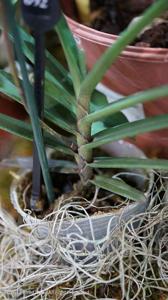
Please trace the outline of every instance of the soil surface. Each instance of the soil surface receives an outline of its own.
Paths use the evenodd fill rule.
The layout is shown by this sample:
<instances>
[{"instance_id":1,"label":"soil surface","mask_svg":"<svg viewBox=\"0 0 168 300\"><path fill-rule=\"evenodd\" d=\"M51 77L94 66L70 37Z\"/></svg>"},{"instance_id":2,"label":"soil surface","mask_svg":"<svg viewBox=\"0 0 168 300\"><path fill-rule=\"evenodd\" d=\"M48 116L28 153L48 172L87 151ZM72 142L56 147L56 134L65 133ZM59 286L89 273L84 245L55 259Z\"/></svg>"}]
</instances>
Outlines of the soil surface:
<instances>
[{"instance_id":1,"label":"soil surface","mask_svg":"<svg viewBox=\"0 0 168 300\"><path fill-rule=\"evenodd\" d=\"M146 47L161 48L168 48L168 22L162 22L162 23L152 26L152 28L145 30L145 32L138 38L136 40L134 44L134 45L142 47Z\"/></svg>"},{"instance_id":2,"label":"soil surface","mask_svg":"<svg viewBox=\"0 0 168 300\"><path fill-rule=\"evenodd\" d=\"M91 22L91 26L96 29L105 32L109 33L118 34L125 28L126 28L131 21L132 20L136 17L140 15L144 10L154 2L154 0L138 0L140 1L134 0L104 0L106 1L100 0L90 0L90 6L93 16L93 21ZM99 12L97 16L96 16L95 11ZM94 14L96 17L94 19Z\"/></svg>"},{"instance_id":3,"label":"soil surface","mask_svg":"<svg viewBox=\"0 0 168 300\"><path fill-rule=\"evenodd\" d=\"M41 191L41 198L37 204L37 209L33 212L32 216L35 216L39 218L43 218L47 214L51 213L53 210L57 210L57 208L66 204L67 203L80 202L82 206L86 209L89 215L98 215L111 212L120 209L125 206L126 202L125 198L100 188L96 196L95 191L94 185L82 186L77 174L62 174L53 172L51 174L54 187L55 197L56 198L55 203L49 206L47 202L47 197L45 189L43 185ZM22 209L27 209L31 210L30 202L32 187L32 176L30 172L24 177L23 177L17 187L17 191L19 199ZM127 174L119 177L131 186L139 189L145 192L146 188L146 182L142 184L132 177L131 181ZM71 210L73 211L73 207ZM74 213L75 216L75 210Z\"/></svg>"},{"instance_id":4,"label":"soil surface","mask_svg":"<svg viewBox=\"0 0 168 300\"><path fill-rule=\"evenodd\" d=\"M133 19L141 15L145 9L147 9L151 4L155 2L155 0L121 0L90 0L91 17L91 21L90 26L95 29L104 32L112 34L119 35L130 23ZM163 22L154 25L150 28L144 31L136 40L133 45L141 47L147 47L168 48L168 22L163 19Z\"/></svg>"}]
</instances>

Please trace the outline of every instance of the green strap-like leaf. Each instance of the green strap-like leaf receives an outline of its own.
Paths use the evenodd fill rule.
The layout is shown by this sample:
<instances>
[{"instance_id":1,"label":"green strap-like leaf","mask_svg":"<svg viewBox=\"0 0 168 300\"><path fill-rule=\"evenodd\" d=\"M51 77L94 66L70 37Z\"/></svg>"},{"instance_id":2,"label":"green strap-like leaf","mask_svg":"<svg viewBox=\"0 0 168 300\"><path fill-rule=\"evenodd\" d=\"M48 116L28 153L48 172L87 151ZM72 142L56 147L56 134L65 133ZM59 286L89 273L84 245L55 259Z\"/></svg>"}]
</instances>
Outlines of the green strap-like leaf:
<instances>
[{"instance_id":1,"label":"green strap-like leaf","mask_svg":"<svg viewBox=\"0 0 168 300\"><path fill-rule=\"evenodd\" d=\"M33 133L31 125L25 122L8 116L4 114L0 113L0 129L4 130L12 134L14 134L18 136L32 141L33 139ZM66 154L73 155L73 151L64 145L63 142L62 142L54 137L50 134L46 134L44 137L44 140L45 144Z\"/></svg>"},{"instance_id":2,"label":"green strap-like leaf","mask_svg":"<svg viewBox=\"0 0 168 300\"><path fill-rule=\"evenodd\" d=\"M137 93L121 99L117 101L100 108L93 112L89 114L82 120L81 119L81 124L83 124L88 123L88 124L105 119L109 117L113 118L113 114L122 110L136 105L140 103L145 103L151 101L156 100L159 98L168 96L168 85L167 85L155 88L145 91Z\"/></svg>"},{"instance_id":3,"label":"green strap-like leaf","mask_svg":"<svg viewBox=\"0 0 168 300\"><path fill-rule=\"evenodd\" d=\"M48 67L45 72L45 92L51 96L56 100L66 107L70 109L70 111L72 110L72 106L75 102L75 99L71 93L66 88L63 83L65 79L65 77L63 77L62 73L57 75L55 74L53 75L49 68L50 67ZM34 60L33 47L30 43L30 46L29 43L24 43L24 48L23 46L25 56L33 63L34 63ZM54 62L54 58L52 58L52 63L48 64L53 66L52 67L53 69L54 65L53 67ZM47 51L49 58L50 56L50 55Z\"/></svg>"},{"instance_id":4,"label":"green strap-like leaf","mask_svg":"<svg viewBox=\"0 0 168 300\"><path fill-rule=\"evenodd\" d=\"M45 91L46 95L47 95L56 102L59 103L68 109L69 109L69 111L75 114L76 112L75 102L75 98L70 94L57 82L57 84L52 82L52 81L47 79L45 83Z\"/></svg>"},{"instance_id":5,"label":"green strap-like leaf","mask_svg":"<svg viewBox=\"0 0 168 300\"><path fill-rule=\"evenodd\" d=\"M15 19L15 12L12 4L10 0L3 0L3 4L6 9L6 14L7 14L10 31L14 39L15 43L14 42L17 57L19 62L20 67L23 80L23 85L26 101L28 108L33 130L33 133L38 153L42 171L43 176L46 188L46 192L48 197L49 202L53 202L54 198L54 192L50 174L49 172L47 159L44 146L42 133L39 120L38 117L38 113L37 108L35 102L34 95L31 86L29 82L27 70L23 52L22 49L22 45L17 25Z\"/></svg>"},{"instance_id":6,"label":"green strap-like leaf","mask_svg":"<svg viewBox=\"0 0 168 300\"><path fill-rule=\"evenodd\" d=\"M48 75L51 75L53 80L56 79L65 89L73 94L74 94L72 82L72 80L69 73L59 62L48 50L45 51L46 59L46 78L48 78ZM19 28L20 30L21 36L23 43L23 49L26 57L33 63L34 63L34 40L32 36L26 32L23 28Z\"/></svg>"},{"instance_id":7,"label":"green strap-like leaf","mask_svg":"<svg viewBox=\"0 0 168 300\"><path fill-rule=\"evenodd\" d=\"M132 200L139 201L144 201L145 199L145 197L143 193L134 188L127 184L123 181L117 178L109 178L105 176L96 176L95 179L90 181L92 183L98 187L99 187L106 190Z\"/></svg>"},{"instance_id":8,"label":"green strap-like leaf","mask_svg":"<svg viewBox=\"0 0 168 300\"><path fill-rule=\"evenodd\" d=\"M49 70L49 68L46 69L45 74L45 92L51 96L56 100L66 107L70 109L71 112L72 108L72 105L75 104L75 99L73 95L66 89L66 85L63 84L65 79L66 78L62 76L62 73L58 75L53 75L51 71L50 72L51 66ZM25 43L23 49L24 47L24 53L27 58L33 63L34 63L33 47L27 43ZM52 61L54 65L54 58L52 58ZM54 67L51 63L48 65L52 65L52 69ZM47 51L48 55L49 57L50 55Z\"/></svg>"},{"instance_id":9,"label":"green strap-like leaf","mask_svg":"<svg viewBox=\"0 0 168 300\"><path fill-rule=\"evenodd\" d=\"M45 118L54 124L55 124L66 131L71 133L76 134L75 123L75 118L74 120L72 115L70 122L67 121L69 120L71 115L70 112L67 114L67 118L65 118L65 109L63 106L62 111L64 115L62 118L57 109L53 108L57 105L55 105L56 100L52 101L51 99L52 104L48 105L46 100L45 103ZM12 99L20 103L21 101L19 93L17 88L14 84L12 80L12 76L6 72L2 70L0 72L0 92L8 96ZM47 106L51 106L51 108L47 109ZM61 97L60 100L61 106L63 102L61 101Z\"/></svg>"},{"instance_id":10,"label":"green strap-like leaf","mask_svg":"<svg viewBox=\"0 0 168 300\"><path fill-rule=\"evenodd\" d=\"M70 30L64 17L63 15L59 21L56 26L56 30L58 34L60 41L64 50L64 53L66 57L70 72L73 79L74 90L77 96L79 94L80 86L81 85L83 70L82 73L80 68L81 60L81 56L79 59L78 47L77 49L76 43Z\"/></svg>"},{"instance_id":11,"label":"green strap-like leaf","mask_svg":"<svg viewBox=\"0 0 168 300\"><path fill-rule=\"evenodd\" d=\"M66 114L63 119L63 113L61 116L58 111L56 106L56 108L48 109L50 110L45 109L45 118L49 121L66 131L72 134L76 135L76 133L75 120L72 120L72 117L70 123L68 116L66 119ZM64 109L63 112L64 114Z\"/></svg>"},{"instance_id":12,"label":"green strap-like leaf","mask_svg":"<svg viewBox=\"0 0 168 300\"><path fill-rule=\"evenodd\" d=\"M53 99L53 101L60 103L70 110L71 112L75 113L76 110L75 103L74 91L73 90L72 81L69 75L69 73L47 50L45 52L46 56L45 85L45 90L46 96L48 96ZM21 35L23 42L23 48L25 56L33 63L34 63L34 40L31 35L27 34L21 27L20 29Z\"/></svg>"},{"instance_id":13,"label":"green strap-like leaf","mask_svg":"<svg viewBox=\"0 0 168 300\"><path fill-rule=\"evenodd\" d=\"M50 107L54 107L55 105L59 103L65 107L70 111L70 114L75 112L74 99L72 96L67 93L65 94L60 85L60 87L56 86L51 82L46 82L46 87L45 104L45 108L50 110ZM12 99L20 103L22 101L21 100L17 87L14 85L11 74L10 74L3 70L0 70L0 92L8 96ZM49 100L49 101L46 100L50 99Z\"/></svg>"},{"instance_id":14,"label":"green strap-like leaf","mask_svg":"<svg viewBox=\"0 0 168 300\"><path fill-rule=\"evenodd\" d=\"M164 159L155 159L135 158L131 158L125 157L119 158L103 157L99 157L94 159L93 163L88 164L90 167L95 168L121 168L140 169L149 169L149 170L153 169L164 170L168 170L168 160Z\"/></svg>"},{"instance_id":15,"label":"green strap-like leaf","mask_svg":"<svg viewBox=\"0 0 168 300\"><path fill-rule=\"evenodd\" d=\"M123 124L103 131L97 134L96 135L93 141L93 142L87 144L81 147L81 148L86 149L90 149L101 146L105 144L107 144L113 141L115 141L128 137L132 137L142 133L161 129L168 127L168 114L164 114L166 115L157 116L141 120Z\"/></svg>"}]
</instances>

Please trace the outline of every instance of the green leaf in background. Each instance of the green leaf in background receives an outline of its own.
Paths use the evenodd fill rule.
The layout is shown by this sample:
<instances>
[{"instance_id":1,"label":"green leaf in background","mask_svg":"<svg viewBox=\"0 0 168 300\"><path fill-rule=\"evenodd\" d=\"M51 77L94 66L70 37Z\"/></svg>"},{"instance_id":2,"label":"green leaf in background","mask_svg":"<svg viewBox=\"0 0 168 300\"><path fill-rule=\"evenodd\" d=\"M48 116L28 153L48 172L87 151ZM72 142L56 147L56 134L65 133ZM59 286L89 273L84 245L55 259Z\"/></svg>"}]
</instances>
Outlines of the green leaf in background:
<instances>
[{"instance_id":1,"label":"green leaf in background","mask_svg":"<svg viewBox=\"0 0 168 300\"><path fill-rule=\"evenodd\" d=\"M75 98L64 89L61 84L57 83L57 84L54 83L50 80L46 79L45 86L45 94L48 95L56 104L56 102L59 103L68 109L69 109L69 111L75 114L76 110L75 103Z\"/></svg>"},{"instance_id":2,"label":"green leaf in background","mask_svg":"<svg viewBox=\"0 0 168 300\"><path fill-rule=\"evenodd\" d=\"M74 94L72 80L68 70L66 70L54 56L47 50L45 51L46 59L46 77L47 79L49 75L52 80L52 81L56 81L60 83L65 89L73 94ZM30 63L34 63L34 38L29 34L22 28L20 26L20 32L23 43L23 48L25 56L32 62Z\"/></svg>"},{"instance_id":3,"label":"green leaf in background","mask_svg":"<svg viewBox=\"0 0 168 300\"><path fill-rule=\"evenodd\" d=\"M117 112L111 116L107 116L103 121L98 120L92 124L91 130L91 134L92 136L101 131L110 127L113 127L123 123L129 122L125 116L122 112ZM90 104L90 110L93 114L98 112L108 107L109 105L108 101L106 96L100 92L96 90L95 90L92 95L91 101Z\"/></svg>"},{"instance_id":4,"label":"green leaf in background","mask_svg":"<svg viewBox=\"0 0 168 300\"><path fill-rule=\"evenodd\" d=\"M52 109L45 109L45 118L53 124L54 124L66 131L72 134L76 135L77 131L76 126L76 121L74 117L70 112L60 105L55 105L57 106L50 108Z\"/></svg>"},{"instance_id":5,"label":"green leaf in background","mask_svg":"<svg viewBox=\"0 0 168 300\"><path fill-rule=\"evenodd\" d=\"M80 148L86 149L90 149L98 147L109 143L113 141L115 141L126 138L127 137L133 137L139 134L150 131L162 129L168 127L168 114L164 114L166 115L161 115L141 120L136 121L129 123L125 123L121 125L108 129L105 130L95 135L93 142L86 144Z\"/></svg>"},{"instance_id":6,"label":"green leaf in background","mask_svg":"<svg viewBox=\"0 0 168 300\"><path fill-rule=\"evenodd\" d=\"M58 105L60 104L55 103L55 99L53 102L53 99L48 100L47 96L46 98L45 105L45 118L49 121L58 126L66 131L71 133L74 134L76 133L75 124L75 120L72 114L66 110L67 109ZM0 92L1 92L9 97L9 98L21 103L21 101L19 93L17 88L12 81L12 75L2 70L0 70ZM46 108L49 107L48 109Z\"/></svg>"},{"instance_id":7,"label":"green leaf in background","mask_svg":"<svg viewBox=\"0 0 168 300\"><path fill-rule=\"evenodd\" d=\"M54 100L60 103L66 107L75 112L75 106L74 108L75 99L73 95L68 91L72 89L70 88L70 84L65 84L68 72L66 72L60 65L58 68L58 63L56 59L47 51L46 52L46 56L50 58L50 61L47 61L46 65L45 78L45 94L49 95ZM30 43L24 40L23 47L25 56L33 63L34 63L34 56L33 52L34 50L32 43ZM21 30L22 34L23 32L23 37L27 34ZM51 72L54 68L55 72ZM31 37L30 35L30 39L31 41Z\"/></svg>"},{"instance_id":8,"label":"green leaf in background","mask_svg":"<svg viewBox=\"0 0 168 300\"><path fill-rule=\"evenodd\" d=\"M50 107L51 105L51 100L55 105L55 101L63 105L67 108L72 112L75 113L76 109L75 105L75 99L73 90L72 81L69 75L69 72L59 63L55 57L53 57L47 50L45 51L46 55L46 64L45 79L46 77L45 84L45 95L46 101L49 97L50 99ZM34 63L34 39L27 33L21 28L20 29L21 35L23 42L23 48L25 56L32 62L30 63ZM44 102L47 104L47 101Z\"/></svg>"},{"instance_id":9,"label":"green leaf in background","mask_svg":"<svg viewBox=\"0 0 168 300\"><path fill-rule=\"evenodd\" d=\"M58 106L58 102L66 108L61 109L64 113L65 112L67 107L70 111L69 114L66 114L68 117L72 115L72 119L74 114L73 109L73 104L71 103L75 101L73 100L72 102L72 96L68 95L66 99L64 91L60 90L54 85L52 83L46 84L47 90L47 92L45 96L45 105L47 118L50 119L49 115L48 114L50 110L54 111L54 107ZM3 70L0 70L0 92L1 92L6 95L10 98L20 103L21 103L21 99L18 90L18 88L14 85L11 74L10 74ZM65 116L64 116L62 121L66 124ZM60 124L60 119L59 117L58 124L59 126ZM53 119L53 123L55 124L55 119ZM72 128L71 133L73 130L73 126L72 124ZM69 101L65 100L68 99ZM55 118L57 117L56 115Z\"/></svg>"},{"instance_id":10,"label":"green leaf in background","mask_svg":"<svg viewBox=\"0 0 168 300\"><path fill-rule=\"evenodd\" d=\"M134 94L127 97L125 97L114 102L109 104L108 103L101 107L96 106L98 107L95 110L91 109L91 113L81 120L81 123L85 124L86 123L90 124L93 122L99 121L107 118L111 116L112 117L116 112L120 112L122 110L136 105L140 103L140 104L151 101L156 100L159 98L168 96L168 85L163 85L165 86L158 87Z\"/></svg>"},{"instance_id":11,"label":"green leaf in background","mask_svg":"<svg viewBox=\"0 0 168 300\"><path fill-rule=\"evenodd\" d=\"M93 123L91 129L91 134L94 135L106 129L107 129L107 128L103 122L102 121L98 121L98 122Z\"/></svg>"},{"instance_id":12,"label":"green leaf in background","mask_svg":"<svg viewBox=\"0 0 168 300\"><path fill-rule=\"evenodd\" d=\"M98 121L92 124L91 131L91 135L93 136L102 131L106 129L111 128L117 126L121 124L128 123L128 121L126 117L122 112L118 112L118 113L111 115L113 116L108 117L103 121Z\"/></svg>"},{"instance_id":13,"label":"green leaf in background","mask_svg":"<svg viewBox=\"0 0 168 300\"><path fill-rule=\"evenodd\" d=\"M121 168L139 169L152 170L150 169L164 170L168 170L168 160L164 159L156 159L136 158L130 158L126 157L118 158L112 157L114 158L108 157L98 157L94 159L93 163L88 164L90 167L95 168L118 168L123 169Z\"/></svg>"},{"instance_id":14,"label":"green leaf in background","mask_svg":"<svg viewBox=\"0 0 168 300\"><path fill-rule=\"evenodd\" d=\"M120 179L116 178L111 178L104 176L96 176L94 180L90 180L90 182L97 186L101 188L109 191L116 194L132 200L139 201L143 201L146 199L143 193L132 187Z\"/></svg>"},{"instance_id":15,"label":"green leaf in background","mask_svg":"<svg viewBox=\"0 0 168 300\"><path fill-rule=\"evenodd\" d=\"M17 102L21 102L21 101L18 89L17 88L14 84L12 78L12 76L8 73L3 70L0 70L0 92L8 96L10 96L8 97L17 101Z\"/></svg>"},{"instance_id":16,"label":"green leaf in background","mask_svg":"<svg viewBox=\"0 0 168 300\"><path fill-rule=\"evenodd\" d=\"M109 103L108 102L106 95L105 95L99 91L95 90L94 90L92 94L90 105L90 109L91 113L97 112L98 111L108 106Z\"/></svg>"},{"instance_id":17,"label":"green leaf in background","mask_svg":"<svg viewBox=\"0 0 168 300\"><path fill-rule=\"evenodd\" d=\"M0 129L1 129L13 134L28 140L33 140L33 133L31 125L23 121L8 116L4 114L0 113ZM46 134L44 137L44 141L47 146L51 147L60 151L66 154L73 155L73 151L66 146L63 142L63 138L61 141L54 136L54 137L50 134Z\"/></svg>"}]
</instances>

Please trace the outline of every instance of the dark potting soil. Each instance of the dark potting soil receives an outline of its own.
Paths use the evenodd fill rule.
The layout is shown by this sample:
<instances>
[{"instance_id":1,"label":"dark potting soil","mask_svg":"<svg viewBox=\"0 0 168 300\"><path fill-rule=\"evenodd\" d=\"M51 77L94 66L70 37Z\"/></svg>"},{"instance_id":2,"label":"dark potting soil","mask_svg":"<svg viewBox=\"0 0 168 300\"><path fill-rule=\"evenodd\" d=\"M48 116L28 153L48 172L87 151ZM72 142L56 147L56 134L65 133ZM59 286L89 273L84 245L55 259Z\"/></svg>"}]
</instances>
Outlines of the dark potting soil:
<instances>
[{"instance_id":1,"label":"dark potting soil","mask_svg":"<svg viewBox=\"0 0 168 300\"><path fill-rule=\"evenodd\" d=\"M91 22L90 26L95 29L104 32L112 34L119 35L130 23L134 18L142 14L144 10L150 6L155 0L110 0L90 0L91 16ZM155 25L148 29L136 39L133 45L141 47L147 47L168 48L168 22L163 20L163 22Z\"/></svg>"},{"instance_id":2,"label":"dark potting soil","mask_svg":"<svg viewBox=\"0 0 168 300\"><path fill-rule=\"evenodd\" d=\"M55 202L49 207L47 204L47 198L44 186L42 186L42 190L40 202L39 201L38 206L41 210L34 212L32 216L36 216L39 218L45 217L45 215L50 213L59 206L61 206L68 202L80 202L81 206L85 207L89 215L101 214L110 212L122 207L125 206L125 199L117 195L103 189L99 190L97 197L94 201L93 206L88 207L90 202L91 204L95 195L95 187L92 185L85 187L80 188L79 176L75 174L62 174L53 172L52 175L53 182L55 194ZM22 203L22 208L31 210L30 203L32 184L32 176L29 172L20 183L17 188L17 192L19 196L19 202ZM129 184L134 186L137 184L132 179L129 183L129 178L125 177L123 179ZM74 211L74 215L76 215L73 205L71 211ZM143 189L146 189L145 185L140 187ZM138 188L140 188L139 186L135 186Z\"/></svg>"},{"instance_id":3,"label":"dark potting soil","mask_svg":"<svg viewBox=\"0 0 168 300\"><path fill-rule=\"evenodd\" d=\"M79 181L79 176L75 174L65 174L53 172L54 173L51 173L53 185L54 187L55 199L59 198L61 195L70 193L73 189L73 185ZM32 175L30 172L25 178L19 188L21 191L21 195L25 195L24 201L26 210L27 209L31 209L30 204L31 193L32 187ZM54 204L49 207L47 201L47 197L44 185L42 185L41 194L41 198L39 204L41 207L43 211L43 213L40 209L38 214L36 211L37 216L41 218L45 216L46 212L49 213L53 210L53 206ZM26 189L26 193L24 192ZM26 187L29 186L29 188Z\"/></svg>"},{"instance_id":4,"label":"dark potting soil","mask_svg":"<svg viewBox=\"0 0 168 300\"><path fill-rule=\"evenodd\" d=\"M127 27L130 22L136 17L138 16L148 7L155 1L153 0L119 0L90 0L90 7L92 12L95 12L97 9L100 12L96 18L92 21L91 26L97 30L113 34L118 34Z\"/></svg>"},{"instance_id":5,"label":"dark potting soil","mask_svg":"<svg viewBox=\"0 0 168 300\"><path fill-rule=\"evenodd\" d=\"M162 48L168 48L168 22L162 22L162 23L155 25L151 28L146 30L145 31L139 38L138 37L134 43L135 46L145 47Z\"/></svg>"}]
</instances>

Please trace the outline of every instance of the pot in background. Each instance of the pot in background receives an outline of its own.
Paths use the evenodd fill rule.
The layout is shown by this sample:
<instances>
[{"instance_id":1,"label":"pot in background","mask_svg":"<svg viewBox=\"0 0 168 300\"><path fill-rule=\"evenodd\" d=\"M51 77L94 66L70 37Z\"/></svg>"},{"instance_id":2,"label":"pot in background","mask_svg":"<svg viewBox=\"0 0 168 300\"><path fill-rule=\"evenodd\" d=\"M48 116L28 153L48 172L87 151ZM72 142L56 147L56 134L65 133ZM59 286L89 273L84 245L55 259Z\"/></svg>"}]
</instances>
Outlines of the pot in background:
<instances>
[{"instance_id":1,"label":"pot in background","mask_svg":"<svg viewBox=\"0 0 168 300\"><path fill-rule=\"evenodd\" d=\"M126 95L168 83L168 49L127 46L123 52L107 73L103 80L105 85L120 94ZM68 23L76 39L79 46L85 50L88 67L91 68L108 47L115 43L118 37L117 35L104 33L81 24L74 19L75 12L73 0L66 1L62 0L62 6ZM166 104L167 111L168 113L168 107Z\"/></svg>"},{"instance_id":2,"label":"pot in background","mask_svg":"<svg viewBox=\"0 0 168 300\"><path fill-rule=\"evenodd\" d=\"M168 84L168 49L158 48L149 48L145 47L127 46L115 63L111 67L107 72L103 79L103 83L112 90L118 93L126 96L140 91L145 90L162 85ZM87 64L90 70L95 63L108 47L115 43L118 37L118 36L112 34L104 33L81 24L75 20L75 8L73 0L66 1L62 0L62 6L68 23L79 46L85 51ZM168 98L163 98L152 102L144 104L145 115L148 116L158 115L168 113ZM161 131L154 133L150 133L151 139L153 139L153 146L157 148L161 146L164 139L164 146L168 146L168 130ZM146 153L146 145L148 149L148 144L143 144L141 140L141 147ZM162 148L159 148L160 157L166 157L164 153L162 155Z\"/></svg>"},{"instance_id":3,"label":"pot in background","mask_svg":"<svg viewBox=\"0 0 168 300\"><path fill-rule=\"evenodd\" d=\"M168 131L166 128L165 130L161 130L150 133L146 133L138 136L132 141L131 140L129 141L134 143L141 149L144 149L147 157L157 158L161 158L168 159Z\"/></svg>"}]
</instances>

